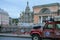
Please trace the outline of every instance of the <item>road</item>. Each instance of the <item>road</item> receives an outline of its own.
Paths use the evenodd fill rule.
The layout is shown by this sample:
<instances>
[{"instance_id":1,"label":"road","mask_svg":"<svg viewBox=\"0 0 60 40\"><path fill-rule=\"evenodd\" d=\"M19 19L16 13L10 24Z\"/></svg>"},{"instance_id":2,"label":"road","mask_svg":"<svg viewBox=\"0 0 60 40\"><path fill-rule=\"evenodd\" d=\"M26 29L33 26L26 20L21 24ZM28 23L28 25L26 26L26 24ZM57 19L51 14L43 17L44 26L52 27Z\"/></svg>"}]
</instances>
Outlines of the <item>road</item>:
<instances>
[{"instance_id":1,"label":"road","mask_svg":"<svg viewBox=\"0 0 60 40\"><path fill-rule=\"evenodd\" d=\"M23 35L11 34L7 34L3 33L1 34L0 32L0 40L32 40L30 35Z\"/></svg>"},{"instance_id":2,"label":"road","mask_svg":"<svg viewBox=\"0 0 60 40\"><path fill-rule=\"evenodd\" d=\"M33 40L30 38L25 38L13 37L6 37L0 36L0 40Z\"/></svg>"},{"instance_id":3,"label":"road","mask_svg":"<svg viewBox=\"0 0 60 40\"><path fill-rule=\"evenodd\" d=\"M28 35L22 35L10 34L1 34L0 32L0 40L32 40L30 36ZM46 40L48 39L43 39Z\"/></svg>"},{"instance_id":4,"label":"road","mask_svg":"<svg viewBox=\"0 0 60 40\"><path fill-rule=\"evenodd\" d=\"M0 36L0 40L33 40L30 38L26 38L14 37L4 37ZM49 39L45 39L43 40L47 40Z\"/></svg>"}]
</instances>

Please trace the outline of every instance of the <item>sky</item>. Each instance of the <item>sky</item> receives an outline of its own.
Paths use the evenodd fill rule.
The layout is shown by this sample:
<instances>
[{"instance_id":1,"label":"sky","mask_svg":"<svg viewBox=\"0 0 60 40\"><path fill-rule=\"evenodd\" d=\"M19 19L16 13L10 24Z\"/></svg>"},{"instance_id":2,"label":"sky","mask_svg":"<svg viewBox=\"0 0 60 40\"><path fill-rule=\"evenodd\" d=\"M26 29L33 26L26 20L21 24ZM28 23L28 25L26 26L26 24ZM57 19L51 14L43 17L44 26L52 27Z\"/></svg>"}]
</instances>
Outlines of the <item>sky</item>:
<instances>
[{"instance_id":1,"label":"sky","mask_svg":"<svg viewBox=\"0 0 60 40\"><path fill-rule=\"evenodd\" d=\"M23 10L24 12L27 4L27 1L29 2L29 6L32 11L34 9L32 7L37 5L41 5L53 3L60 3L60 0L4 0L0 0L0 8L6 11L7 13L8 11L9 16L13 18L18 18Z\"/></svg>"}]
</instances>

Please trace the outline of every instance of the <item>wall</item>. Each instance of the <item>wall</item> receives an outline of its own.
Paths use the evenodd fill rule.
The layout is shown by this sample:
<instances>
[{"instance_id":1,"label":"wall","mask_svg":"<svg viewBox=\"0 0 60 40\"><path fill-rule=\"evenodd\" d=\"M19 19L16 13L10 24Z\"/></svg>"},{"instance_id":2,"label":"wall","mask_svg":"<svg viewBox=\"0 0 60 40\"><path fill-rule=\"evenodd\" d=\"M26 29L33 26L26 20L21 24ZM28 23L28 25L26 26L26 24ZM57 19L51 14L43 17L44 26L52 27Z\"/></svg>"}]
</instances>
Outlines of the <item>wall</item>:
<instances>
[{"instance_id":1,"label":"wall","mask_svg":"<svg viewBox=\"0 0 60 40\"><path fill-rule=\"evenodd\" d=\"M58 8L58 6L54 6L46 7L48 6L44 7L39 7L41 8L37 7L33 8L34 14L34 22L35 24L38 23L39 19L39 16L52 16L50 15L54 16L57 16L57 13L53 14L39 14L40 12L43 8L47 8L52 12L57 12Z\"/></svg>"}]
</instances>

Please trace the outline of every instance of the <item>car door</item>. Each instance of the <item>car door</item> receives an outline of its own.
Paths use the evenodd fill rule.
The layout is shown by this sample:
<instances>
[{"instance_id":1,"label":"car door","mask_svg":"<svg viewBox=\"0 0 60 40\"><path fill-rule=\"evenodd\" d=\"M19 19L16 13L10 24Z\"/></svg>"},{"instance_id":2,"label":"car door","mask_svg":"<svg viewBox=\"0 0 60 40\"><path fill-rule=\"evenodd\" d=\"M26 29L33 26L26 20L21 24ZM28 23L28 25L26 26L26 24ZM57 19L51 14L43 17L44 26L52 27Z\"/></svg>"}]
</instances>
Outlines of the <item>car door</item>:
<instances>
[{"instance_id":1,"label":"car door","mask_svg":"<svg viewBox=\"0 0 60 40\"><path fill-rule=\"evenodd\" d=\"M46 37L50 37L50 38L54 36L53 32L54 34L54 24L46 24L43 31L43 36Z\"/></svg>"}]
</instances>

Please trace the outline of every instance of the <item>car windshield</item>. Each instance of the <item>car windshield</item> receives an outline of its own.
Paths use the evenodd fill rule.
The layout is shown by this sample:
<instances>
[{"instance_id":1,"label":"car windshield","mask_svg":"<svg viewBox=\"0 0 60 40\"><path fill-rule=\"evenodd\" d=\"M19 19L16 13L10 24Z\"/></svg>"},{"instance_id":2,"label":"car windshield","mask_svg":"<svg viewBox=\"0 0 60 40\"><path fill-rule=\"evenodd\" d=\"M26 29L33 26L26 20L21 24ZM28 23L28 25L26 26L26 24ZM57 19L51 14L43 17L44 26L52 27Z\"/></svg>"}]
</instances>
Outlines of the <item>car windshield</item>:
<instances>
[{"instance_id":1,"label":"car windshield","mask_svg":"<svg viewBox=\"0 0 60 40\"><path fill-rule=\"evenodd\" d=\"M33 29L37 29L42 27L40 26L37 26L33 27Z\"/></svg>"},{"instance_id":2,"label":"car windshield","mask_svg":"<svg viewBox=\"0 0 60 40\"><path fill-rule=\"evenodd\" d=\"M60 29L60 24L55 24L58 26L55 28Z\"/></svg>"}]
</instances>

